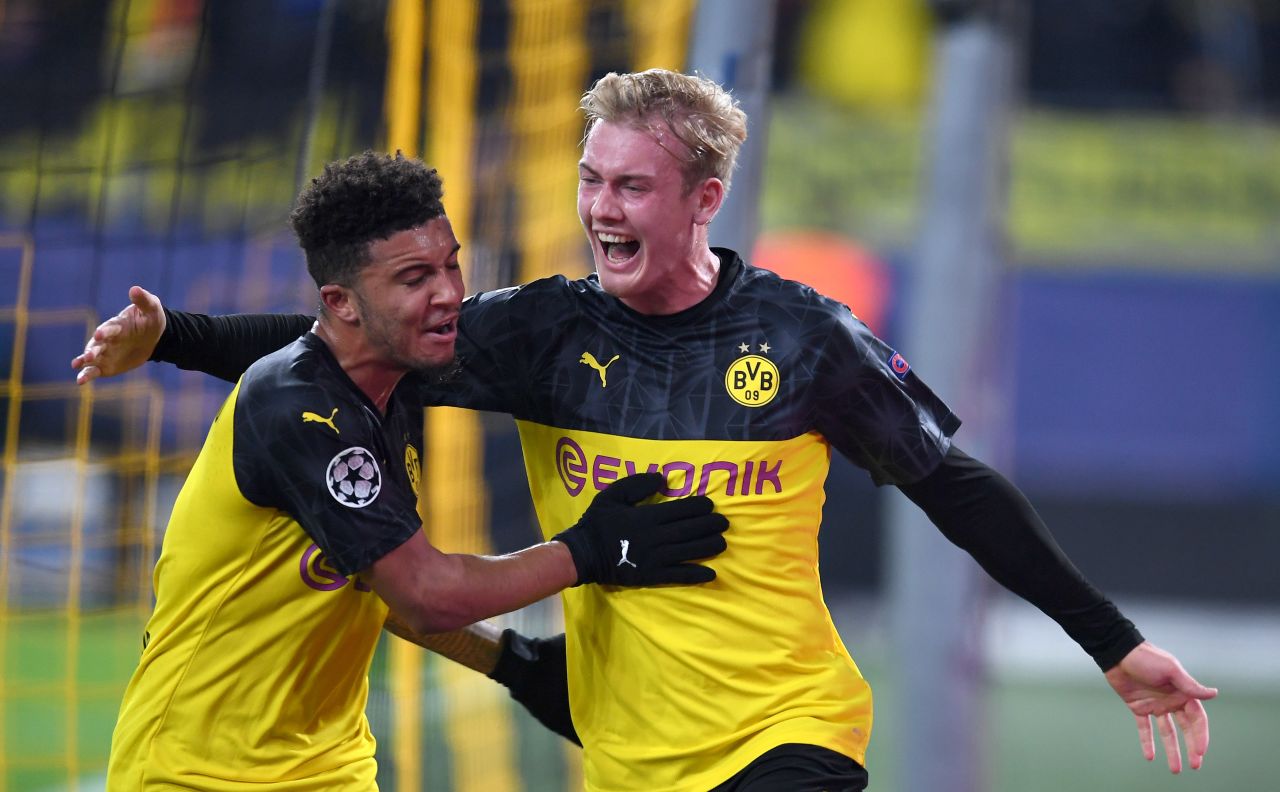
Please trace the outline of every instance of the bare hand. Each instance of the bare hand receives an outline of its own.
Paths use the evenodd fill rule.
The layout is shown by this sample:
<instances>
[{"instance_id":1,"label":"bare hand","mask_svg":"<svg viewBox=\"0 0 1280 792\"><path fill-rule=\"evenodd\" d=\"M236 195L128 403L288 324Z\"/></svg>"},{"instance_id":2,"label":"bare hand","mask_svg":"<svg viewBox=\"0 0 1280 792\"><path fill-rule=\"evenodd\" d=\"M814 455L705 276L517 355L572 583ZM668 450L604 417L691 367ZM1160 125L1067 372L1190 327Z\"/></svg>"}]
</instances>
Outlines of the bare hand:
<instances>
[{"instance_id":1,"label":"bare hand","mask_svg":"<svg viewBox=\"0 0 1280 792\"><path fill-rule=\"evenodd\" d=\"M139 286L132 286L129 292L131 303L115 316L100 324L86 344L84 352L71 361L72 368L78 371L76 384L83 385L97 378L115 376L137 368L148 360L165 329L166 320L160 299Z\"/></svg>"},{"instance_id":2,"label":"bare hand","mask_svg":"<svg viewBox=\"0 0 1280 792\"><path fill-rule=\"evenodd\" d=\"M1217 689L1203 686L1189 675L1174 656L1148 642L1143 642L1129 653L1119 664L1105 672L1106 679L1136 717L1143 754L1148 761L1154 760L1155 750L1151 721L1154 717L1171 773L1177 774L1183 768L1177 733L1181 730L1192 769L1200 769L1209 743L1208 717L1202 702L1217 695Z\"/></svg>"}]
</instances>

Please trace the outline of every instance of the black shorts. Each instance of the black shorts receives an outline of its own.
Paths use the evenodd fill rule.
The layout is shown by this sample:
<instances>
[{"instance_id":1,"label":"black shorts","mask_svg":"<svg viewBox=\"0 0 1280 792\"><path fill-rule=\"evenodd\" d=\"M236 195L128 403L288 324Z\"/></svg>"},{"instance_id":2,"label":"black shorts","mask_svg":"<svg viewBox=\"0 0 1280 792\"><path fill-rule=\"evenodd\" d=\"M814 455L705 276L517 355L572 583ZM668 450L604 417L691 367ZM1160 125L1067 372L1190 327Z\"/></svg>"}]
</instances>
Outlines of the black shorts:
<instances>
[{"instance_id":1,"label":"black shorts","mask_svg":"<svg viewBox=\"0 0 1280 792\"><path fill-rule=\"evenodd\" d=\"M711 792L862 792L868 784L868 772L852 759L829 749L807 744L784 744L766 752L728 780L714 788Z\"/></svg>"}]
</instances>

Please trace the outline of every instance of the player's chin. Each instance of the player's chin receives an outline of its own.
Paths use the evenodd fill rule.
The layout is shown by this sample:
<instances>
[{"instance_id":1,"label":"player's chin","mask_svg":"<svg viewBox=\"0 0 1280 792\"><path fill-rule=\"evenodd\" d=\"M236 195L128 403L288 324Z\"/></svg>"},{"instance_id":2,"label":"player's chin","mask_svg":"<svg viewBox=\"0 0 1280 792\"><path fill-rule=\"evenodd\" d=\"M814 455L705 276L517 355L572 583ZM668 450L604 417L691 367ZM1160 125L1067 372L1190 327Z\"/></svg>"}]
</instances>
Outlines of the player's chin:
<instances>
[{"instance_id":1,"label":"player's chin","mask_svg":"<svg viewBox=\"0 0 1280 792\"><path fill-rule=\"evenodd\" d=\"M426 358L418 357L405 367L417 375L430 381L447 378L456 365L456 358L452 357L444 358L438 357Z\"/></svg>"},{"instance_id":2,"label":"player's chin","mask_svg":"<svg viewBox=\"0 0 1280 792\"><path fill-rule=\"evenodd\" d=\"M629 296L635 289L635 284L638 279L639 267L619 271L616 264L612 266L597 261L597 274L601 288L607 293L617 298L624 299Z\"/></svg>"},{"instance_id":3,"label":"player's chin","mask_svg":"<svg viewBox=\"0 0 1280 792\"><path fill-rule=\"evenodd\" d=\"M455 359L455 355L451 347L447 354L442 352L437 354L422 355L418 356L418 367L426 369L434 369L446 367L454 363Z\"/></svg>"},{"instance_id":4,"label":"player's chin","mask_svg":"<svg viewBox=\"0 0 1280 792\"><path fill-rule=\"evenodd\" d=\"M420 338L414 356L415 369L433 369L445 367L453 363L455 356L456 333L443 334L427 333Z\"/></svg>"}]
</instances>

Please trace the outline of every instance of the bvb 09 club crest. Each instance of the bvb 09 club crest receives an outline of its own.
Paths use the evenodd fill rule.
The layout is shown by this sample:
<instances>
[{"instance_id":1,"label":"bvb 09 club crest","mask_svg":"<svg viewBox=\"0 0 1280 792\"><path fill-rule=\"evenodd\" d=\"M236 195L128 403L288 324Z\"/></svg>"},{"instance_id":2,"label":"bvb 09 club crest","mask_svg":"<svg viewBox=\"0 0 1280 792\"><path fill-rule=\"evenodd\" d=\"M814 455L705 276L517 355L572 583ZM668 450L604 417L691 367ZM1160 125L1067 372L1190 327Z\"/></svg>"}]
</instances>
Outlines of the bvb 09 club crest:
<instances>
[{"instance_id":1,"label":"bvb 09 club crest","mask_svg":"<svg viewBox=\"0 0 1280 792\"><path fill-rule=\"evenodd\" d=\"M415 447L411 444L406 444L404 456L404 461L407 475L414 493L418 495L421 476L421 465L419 453Z\"/></svg>"},{"instance_id":2,"label":"bvb 09 club crest","mask_svg":"<svg viewBox=\"0 0 1280 792\"><path fill-rule=\"evenodd\" d=\"M730 365L725 375L725 386L730 397L740 404L749 407L760 407L770 402L777 394L779 387L779 372L773 362L761 355L749 354L738 358ZM767 345L761 345L763 352Z\"/></svg>"}]
</instances>

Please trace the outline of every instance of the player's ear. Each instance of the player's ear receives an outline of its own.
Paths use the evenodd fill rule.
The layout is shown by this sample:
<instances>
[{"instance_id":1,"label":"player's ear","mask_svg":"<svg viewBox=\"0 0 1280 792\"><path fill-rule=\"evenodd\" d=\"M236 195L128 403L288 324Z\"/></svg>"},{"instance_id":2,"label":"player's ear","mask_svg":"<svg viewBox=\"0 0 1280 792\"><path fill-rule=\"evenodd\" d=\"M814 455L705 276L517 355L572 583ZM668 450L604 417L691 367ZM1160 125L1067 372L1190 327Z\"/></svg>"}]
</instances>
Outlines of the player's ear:
<instances>
[{"instance_id":1,"label":"player's ear","mask_svg":"<svg viewBox=\"0 0 1280 792\"><path fill-rule=\"evenodd\" d=\"M694 223L698 225L708 225L718 212L725 197L725 190L724 183L716 177L708 177L693 189L698 199L695 208Z\"/></svg>"},{"instance_id":2,"label":"player's ear","mask_svg":"<svg viewBox=\"0 0 1280 792\"><path fill-rule=\"evenodd\" d=\"M351 290L347 287L331 283L320 288L321 301L327 313L338 321L354 324L358 323L359 316Z\"/></svg>"}]
</instances>

